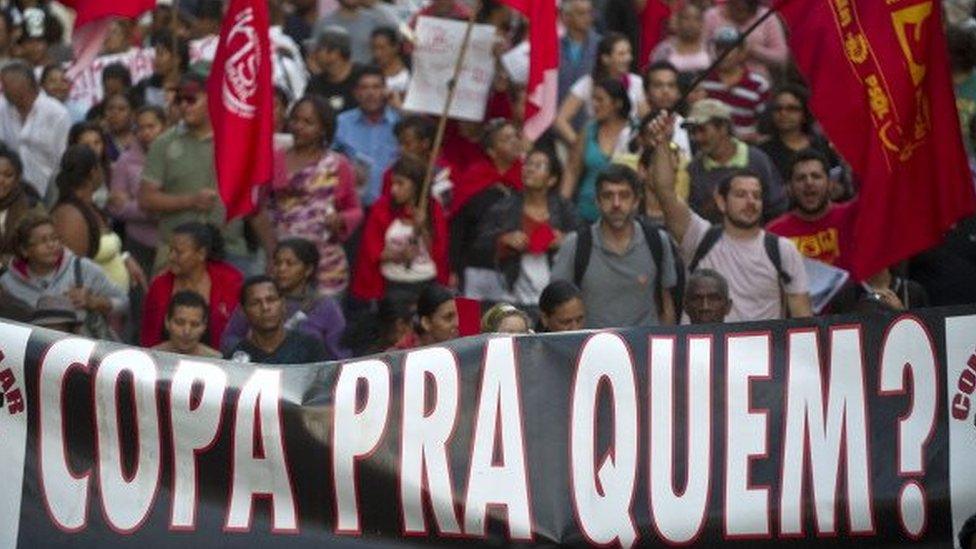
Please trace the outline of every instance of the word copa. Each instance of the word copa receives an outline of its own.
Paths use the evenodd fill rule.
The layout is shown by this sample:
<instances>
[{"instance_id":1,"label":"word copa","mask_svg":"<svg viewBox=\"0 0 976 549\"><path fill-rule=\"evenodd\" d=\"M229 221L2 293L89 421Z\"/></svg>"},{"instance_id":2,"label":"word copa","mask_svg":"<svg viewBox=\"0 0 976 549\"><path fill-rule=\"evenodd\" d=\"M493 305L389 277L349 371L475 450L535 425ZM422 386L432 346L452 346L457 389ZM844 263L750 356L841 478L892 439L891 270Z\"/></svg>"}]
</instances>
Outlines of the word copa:
<instances>
[{"instance_id":1,"label":"word copa","mask_svg":"<svg viewBox=\"0 0 976 549\"><path fill-rule=\"evenodd\" d=\"M830 328L828 357L822 361L820 334L815 328L793 329L787 335L781 448L771 448L769 411L751 406L751 384L772 378L771 332L731 334L725 337L724 415L727 419L723 455L713 451L713 390L713 335L692 335L687 338L687 412L675 411L676 336L649 335L647 381L639 383L631 350L623 338L609 331L592 335L579 350L569 403L568 487L578 527L589 543L632 546L639 537L632 510L638 476L640 437L647 436L647 494L654 533L668 543L687 544L699 538L707 518L714 467L724 468L722 494L724 536L730 539L770 539L776 514L780 537L803 536L804 504L812 505L818 535L837 533L839 501L844 501L851 534L875 533L871 486L866 374L860 325ZM123 534L138 530L150 514L160 487L162 468L159 404L170 414L172 472L170 530L195 530L198 501L197 456L211 450L221 435L223 411L233 405L230 490L223 530L250 531L255 497L269 500L272 532L298 533L299 517L281 418L281 371L256 367L241 388L228 387L227 373L217 365L193 360L180 360L167 386L168 402L157 402L158 370L149 353L126 349L108 354L94 369L89 364L95 343L70 338L51 345L42 361L39 388L40 487L48 513L55 526L72 533L87 527L90 486L96 482L108 527ZM458 358L449 348L433 347L410 352L404 358L398 389L386 361L371 359L342 363L331 391L331 496L334 500L334 532L352 536L362 533L357 482L358 467L378 450L391 424L399 423L398 495L403 535L428 535L433 522L438 536L485 537L489 513L506 522L511 540L532 540L533 517L516 348L512 337L487 341L474 412L467 480L463 494L454 494L449 446L458 424L461 391ZM911 394L911 410L898 420L898 472L903 481L898 509L904 534L916 538L924 535L928 514L924 487L925 447L934 430L938 398L936 352L924 324L908 315L890 325L881 348L877 392L879 396ZM66 378L73 369L92 376L97 476L90 470L72 471L66 451L63 400ZM122 466L119 397L134 401L137 464L128 476ZM781 451L780 492L750 482L751 464ZM675 423L687 422L686 482L675 487ZM596 453L600 434L613 443L605 454ZM132 395L119 394L121 378L131 379ZM639 388L647 387L646 411L639 411ZM601 422L600 407L612 410L612 419ZM393 390L403 391L399 406L394 406ZM813 497L803 497L806 478Z\"/></svg>"}]
</instances>

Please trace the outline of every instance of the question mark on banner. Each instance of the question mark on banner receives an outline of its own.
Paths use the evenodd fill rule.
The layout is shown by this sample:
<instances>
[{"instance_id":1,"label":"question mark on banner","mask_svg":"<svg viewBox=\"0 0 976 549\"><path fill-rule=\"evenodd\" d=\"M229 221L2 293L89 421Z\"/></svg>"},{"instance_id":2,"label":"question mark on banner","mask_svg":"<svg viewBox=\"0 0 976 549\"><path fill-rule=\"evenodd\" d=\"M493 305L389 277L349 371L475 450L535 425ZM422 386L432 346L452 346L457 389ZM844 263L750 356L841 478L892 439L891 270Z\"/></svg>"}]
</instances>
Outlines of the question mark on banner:
<instances>
[{"instance_id":1,"label":"question mark on banner","mask_svg":"<svg viewBox=\"0 0 976 549\"><path fill-rule=\"evenodd\" d=\"M934 432L938 399L938 378L934 346L926 328L916 317L905 316L896 320L889 328L885 336L882 348L878 393L882 396L902 396L907 393L911 400L910 408L899 418L897 455L899 476L907 479L900 489L898 500L899 515L904 532L913 539L920 539L925 531L927 523L926 496L922 482L925 472L925 448ZM911 392L906 389L906 378L911 378Z\"/></svg>"}]
</instances>

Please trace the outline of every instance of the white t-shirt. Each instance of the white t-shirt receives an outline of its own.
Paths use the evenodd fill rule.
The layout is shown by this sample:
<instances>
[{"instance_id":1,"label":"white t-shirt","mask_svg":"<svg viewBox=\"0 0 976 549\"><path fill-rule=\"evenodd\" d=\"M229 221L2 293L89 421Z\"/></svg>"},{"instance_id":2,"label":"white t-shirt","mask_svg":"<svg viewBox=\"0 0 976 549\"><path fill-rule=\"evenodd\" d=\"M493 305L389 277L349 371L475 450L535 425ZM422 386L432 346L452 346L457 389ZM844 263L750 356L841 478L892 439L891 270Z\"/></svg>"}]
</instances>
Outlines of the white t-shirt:
<instances>
[{"instance_id":1,"label":"white t-shirt","mask_svg":"<svg viewBox=\"0 0 976 549\"><path fill-rule=\"evenodd\" d=\"M412 262L408 266L402 263L389 261L381 263L380 270L385 279L393 282L410 283L422 282L436 278L436 266L422 239L418 241L419 252ZM385 247L392 249L406 249L415 237L413 227L399 219L395 219L387 229L385 236Z\"/></svg>"},{"instance_id":2,"label":"white t-shirt","mask_svg":"<svg viewBox=\"0 0 976 549\"><path fill-rule=\"evenodd\" d=\"M71 122L67 109L59 102L40 91L26 118L22 120L18 110L4 98L0 98L0 140L10 148L19 153L24 167L23 179L32 185L42 198L46 194L49 184L58 168L65 149Z\"/></svg>"},{"instance_id":3,"label":"white t-shirt","mask_svg":"<svg viewBox=\"0 0 976 549\"><path fill-rule=\"evenodd\" d=\"M586 110L587 116L591 118L594 114L592 104L593 79L591 75L585 75L576 81L570 89L570 93L584 102ZM631 103L631 109L630 116L635 119L638 115L638 108L645 101L645 97L642 78L634 73L628 73L628 82L627 93Z\"/></svg>"},{"instance_id":4,"label":"white t-shirt","mask_svg":"<svg viewBox=\"0 0 976 549\"><path fill-rule=\"evenodd\" d=\"M405 94L409 86L411 74L407 68L404 68L395 75L386 77L385 80L386 86L388 91L395 92L402 94Z\"/></svg>"},{"instance_id":5,"label":"white t-shirt","mask_svg":"<svg viewBox=\"0 0 976 549\"><path fill-rule=\"evenodd\" d=\"M727 280L733 307L725 320L729 322L761 320L784 318L779 277L775 267L766 253L764 242L764 231L760 231L755 238L743 240L723 234L707 254L701 260L697 268L710 268L722 274ZM782 268L791 278L790 284L783 285L785 292L791 294L808 293L808 280L802 257L793 244L787 239L779 237L779 244ZM690 263L700 242L711 225L692 211L688 229L680 245L682 257L686 264Z\"/></svg>"}]
</instances>

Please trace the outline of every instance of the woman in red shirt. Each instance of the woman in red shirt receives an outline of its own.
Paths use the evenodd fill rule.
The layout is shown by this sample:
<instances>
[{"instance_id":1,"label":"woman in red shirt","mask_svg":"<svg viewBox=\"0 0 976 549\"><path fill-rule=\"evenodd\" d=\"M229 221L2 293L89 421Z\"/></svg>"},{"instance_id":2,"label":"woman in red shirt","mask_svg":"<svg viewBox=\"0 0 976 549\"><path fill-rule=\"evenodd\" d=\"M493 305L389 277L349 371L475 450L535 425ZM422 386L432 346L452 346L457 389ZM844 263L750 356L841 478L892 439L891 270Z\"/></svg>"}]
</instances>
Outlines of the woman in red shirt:
<instances>
[{"instance_id":1,"label":"woman in red shirt","mask_svg":"<svg viewBox=\"0 0 976 549\"><path fill-rule=\"evenodd\" d=\"M163 327L168 304L173 294L186 290L196 292L209 304L209 322L205 339L211 347L218 348L222 334L233 311L237 306L243 278L240 272L229 264L220 260L223 252L223 241L219 231L213 226L197 222L188 222L174 229L169 244L169 268L151 281L146 299L139 344L144 347L152 347L164 341Z\"/></svg>"}]
</instances>

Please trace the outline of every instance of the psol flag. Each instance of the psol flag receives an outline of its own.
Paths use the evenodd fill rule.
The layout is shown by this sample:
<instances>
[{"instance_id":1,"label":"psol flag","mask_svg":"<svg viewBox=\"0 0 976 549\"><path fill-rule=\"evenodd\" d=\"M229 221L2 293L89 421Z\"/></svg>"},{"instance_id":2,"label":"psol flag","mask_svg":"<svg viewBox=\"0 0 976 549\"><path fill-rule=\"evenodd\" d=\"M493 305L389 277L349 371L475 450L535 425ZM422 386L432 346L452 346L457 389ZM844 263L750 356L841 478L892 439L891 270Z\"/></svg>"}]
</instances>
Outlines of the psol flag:
<instances>
[{"instance_id":1,"label":"psol flag","mask_svg":"<svg viewBox=\"0 0 976 549\"><path fill-rule=\"evenodd\" d=\"M810 106L831 141L850 164L862 184L854 232L852 271L859 280L940 242L947 228L976 209L972 180L959 132L939 0L781 0L777 6L788 27L791 51L812 92Z\"/></svg>"},{"instance_id":2,"label":"psol flag","mask_svg":"<svg viewBox=\"0 0 976 549\"><path fill-rule=\"evenodd\" d=\"M272 61L270 52L269 23L267 4L264 0L232 0L224 18L217 50L207 86L209 111L214 133L215 163L220 196L226 207L228 219L251 213L256 208L258 187L269 182L272 176L273 136Z\"/></svg>"}]
</instances>

